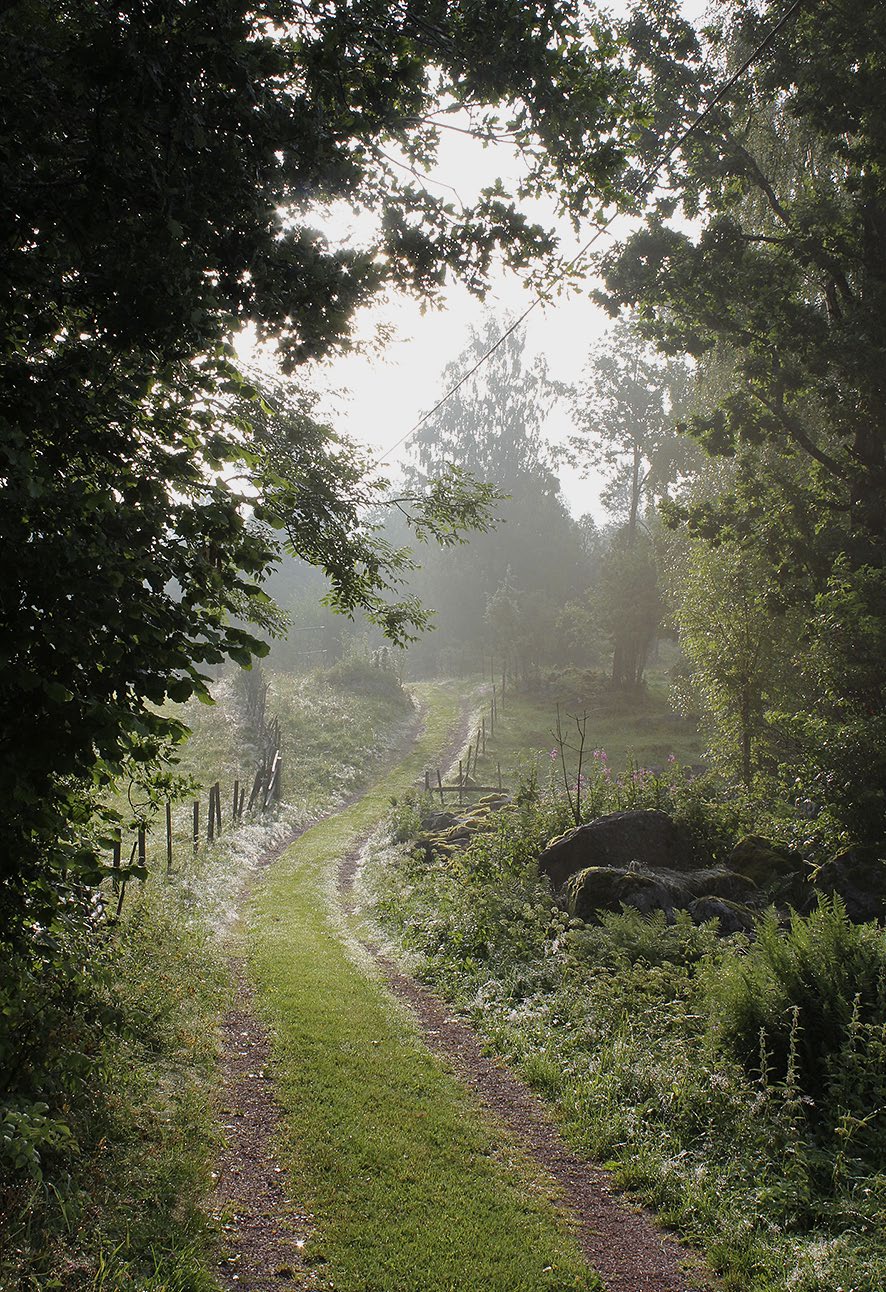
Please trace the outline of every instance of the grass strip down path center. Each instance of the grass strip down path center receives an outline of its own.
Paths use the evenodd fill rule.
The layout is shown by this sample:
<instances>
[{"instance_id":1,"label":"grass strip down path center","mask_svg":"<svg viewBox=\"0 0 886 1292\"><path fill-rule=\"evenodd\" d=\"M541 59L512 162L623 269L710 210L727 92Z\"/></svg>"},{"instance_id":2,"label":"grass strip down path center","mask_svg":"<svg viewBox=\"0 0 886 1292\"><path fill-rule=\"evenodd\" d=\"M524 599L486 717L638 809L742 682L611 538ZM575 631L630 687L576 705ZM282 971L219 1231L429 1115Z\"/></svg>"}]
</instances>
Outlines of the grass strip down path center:
<instances>
[{"instance_id":1,"label":"grass strip down path center","mask_svg":"<svg viewBox=\"0 0 886 1292\"><path fill-rule=\"evenodd\" d=\"M292 1196L315 1216L316 1232L307 1253L308 1263L326 1286L345 1292L594 1292L603 1286L584 1262L566 1216L554 1205L553 1186L505 1133L491 1126L462 1084L425 1048L411 1015L394 999L349 931L336 899L335 876L340 859L384 817L392 799L412 784L445 743L457 719L457 701L450 692L428 689L426 725L410 754L354 805L310 829L281 855L254 896L251 952L260 1006L274 1034L273 1075L283 1113L281 1155L289 1173Z\"/></svg>"}]
</instances>

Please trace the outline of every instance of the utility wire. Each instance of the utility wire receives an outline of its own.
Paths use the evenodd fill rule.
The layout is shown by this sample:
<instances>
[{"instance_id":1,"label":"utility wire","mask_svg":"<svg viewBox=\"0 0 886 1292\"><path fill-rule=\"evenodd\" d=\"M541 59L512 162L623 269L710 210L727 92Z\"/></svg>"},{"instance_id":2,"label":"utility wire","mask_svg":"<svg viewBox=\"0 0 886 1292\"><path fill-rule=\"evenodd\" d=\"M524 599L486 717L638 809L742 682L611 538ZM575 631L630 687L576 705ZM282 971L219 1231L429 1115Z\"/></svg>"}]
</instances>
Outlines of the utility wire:
<instances>
[{"instance_id":1,"label":"utility wire","mask_svg":"<svg viewBox=\"0 0 886 1292\"><path fill-rule=\"evenodd\" d=\"M795 1L740 66L716 92L701 112L678 135L665 150L642 174L628 196L638 197L648 182L655 178L662 166L669 160L685 141L706 119L721 100L751 67L769 48L779 33L802 6L804 0ZM525 321L529 316L546 298L546 293L539 291L524 310L471 367L443 395L438 402L376 460L376 465L422 428L487 361L495 352ZM602 224L597 226L593 235L567 263L549 286L556 285L610 227L622 212L616 209Z\"/></svg>"}]
</instances>

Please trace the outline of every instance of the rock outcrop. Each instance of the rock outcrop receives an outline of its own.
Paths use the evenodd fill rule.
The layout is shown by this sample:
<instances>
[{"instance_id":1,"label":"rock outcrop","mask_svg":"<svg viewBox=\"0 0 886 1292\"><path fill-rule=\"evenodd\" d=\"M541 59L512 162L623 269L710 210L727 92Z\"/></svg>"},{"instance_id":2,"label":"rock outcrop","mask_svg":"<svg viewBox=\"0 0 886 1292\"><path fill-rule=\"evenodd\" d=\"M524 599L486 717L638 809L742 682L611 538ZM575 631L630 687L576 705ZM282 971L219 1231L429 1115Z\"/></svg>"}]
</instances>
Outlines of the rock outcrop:
<instances>
[{"instance_id":1,"label":"rock outcrop","mask_svg":"<svg viewBox=\"0 0 886 1292\"><path fill-rule=\"evenodd\" d=\"M590 867L625 871L635 862L651 870L683 871L710 863L710 859L702 855L686 831L675 823L669 815L659 810L632 810L608 815L571 831L552 841L539 856L539 871L549 876L553 887L558 890L571 875Z\"/></svg>"},{"instance_id":2,"label":"rock outcrop","mask_svg":"<svg viewBox=\"0 0 886 1292\"><path fill-rule=\"evenodd\" d=\"M631 906L644 913L662 909L671 920L677 909L698 910L702 920L730 911L728 922L735 925L734 909L747 909L747 903L754 901L757 891L752 881L725 868L713 867L679 871L663 868L651 868L633 862L628 868L589 866L566 880L565 896L570 914L581 919L593 918L594 913L601 910L618 911L622 905ZM704 906L699 904L710 903L712 914L703 914Z\"/></svg>"}]
</instances>

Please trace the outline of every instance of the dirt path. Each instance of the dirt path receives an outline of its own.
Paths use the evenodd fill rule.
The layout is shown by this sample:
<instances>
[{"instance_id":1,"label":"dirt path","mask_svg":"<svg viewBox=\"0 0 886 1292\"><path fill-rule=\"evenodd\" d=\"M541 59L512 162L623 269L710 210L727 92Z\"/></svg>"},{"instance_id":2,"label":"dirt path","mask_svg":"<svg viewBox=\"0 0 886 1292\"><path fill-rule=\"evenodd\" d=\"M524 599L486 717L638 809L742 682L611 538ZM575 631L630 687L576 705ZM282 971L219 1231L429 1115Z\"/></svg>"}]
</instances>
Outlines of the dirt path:
<instances>
[{"instance_id":1,"label":"dirt path","mask_svg":"<svg viewBox=\"0 0 886 1292\"><path fill-rule=\"evenodd\" d=\"M612 1195L607 1173L574 1155L563 1141L543 1106L505 1066L483 1055L477 1035L428 990L400 972L396 965L371 945L366 948L374 956L393 994L412 1010L428 1047L476 1094L486 1113L503 1125L557 1183L565 1206L574 1218L581 1249L610 1292L683 1292L714 1285L698 1259L660 1232L645 1214ZM222 1288L264 1292L321 1287L302 1255L313 1221L284 1193L284 1174L273 1150L281 1119L267 1071L270 1038L257 1016L242 962L233 961L238 995L223 1024L223 1091L221 1107L228 1143L220 1163L215 1207L227 1233L226 1254L216 1273ZM350 910L359 849L356 845L338 868L338 889L342 907ZM466 740L473 714L466 706L458 730L440 759L453 759ZM262 860L268 865L300 835L300 831ZM348 806L342 803L329 816Z\"/></svg>"},{"instance_id":2,"label":"dirt path","mask_svg":"<svg viewBox=\"0 0 886 1292\"><path fill-rule=\"evenodd\" d=\"M563 1140L542 1102L501 1062L484 1055L478 1033L452 1013L446 1002L405 974L370 941L362 944L378 964L391 991L411 1009L429 1050L451 1067L458 1077L476 1094L483 1106L558 1183L564 1204L575 1220L580 1247L591 1267L601 1275L609 1292L691 1292L695 1289L716 1287L715 1279L698 1256L655 1226L652 1216L619 1197L607 1172L575 1154ZM354 910L354 889L363 840L341 862L337 875L339 898L345 911ZM440 757L441 766L449 766L467 739L473 715L466 709L457 734Z\"/></svg>"},{"instance_id":3,"label":"dirt path","mask_svg":"<svg viewBox=\"0 0 886 1292\"><path fill-rule=\"evenodd\" d=\"M256 1014L253 991L242 958L233 954L229 959L236 991L233 1004L222 1020L220 1054L221 1085L219 1111L226 1142L219 1160L212 1210L225 1235L222 1258L214 1273L225 1292L284 1292L288 1289L312 1289L321 1286L302 1255L313 1227L312 1220L284 1191L284 1172L273 1148L281 1126L281 1115L268 1074L271 1047L268 1031ZM308 829L359 801L360 792L340 802L322 816L296 830L263 855L238 896L238 908L244 909L255 875L272 863ZM385 764L395 762L414 741L424 716L419 709L395 749L390 751Z\"/></svg>"},{"instance_id":4,"label":"dirt path","mask_svg":"<svg viewBox=\"0 0 886 1292\"><path fill-rule=\"evenodd\" d=\"M375 948L368 946L393 993L413 1011L429 1050L452 1067L457 1076L477 1095L482 1105L557 1182L563 1203L575 1221L579 1244L590 1266L602 1277L609 1292L683 1292L716 1286L698 1257L658 1229L647 1214L614 1195L611 1179L605 1171L576 1156L566 1145L541 1102L502 1063L484 1055L477 1035L467 1024L452 1015L446 1003L402 972Z\"/></svg>"}]
</instances>

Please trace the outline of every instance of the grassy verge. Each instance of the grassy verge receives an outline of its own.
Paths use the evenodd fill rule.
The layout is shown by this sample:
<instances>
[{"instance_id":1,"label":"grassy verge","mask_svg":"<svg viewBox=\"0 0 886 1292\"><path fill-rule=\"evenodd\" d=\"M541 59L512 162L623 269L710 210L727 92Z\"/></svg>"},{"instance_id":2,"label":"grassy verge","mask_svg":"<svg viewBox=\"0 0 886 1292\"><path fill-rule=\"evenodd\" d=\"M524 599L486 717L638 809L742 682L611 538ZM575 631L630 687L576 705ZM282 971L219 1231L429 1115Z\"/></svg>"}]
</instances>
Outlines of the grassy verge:
<instances>
[{"instance_id":1,"label":"grassy verge","mask_svg":"<svg viewBox=\"0 0 886 1292\"><path fill-rule=\"evenodd\" d=\"M292 785L303 787L301 797L223 837L194 858L190 846L178 847L172 884L155 877L166 865L161 841L148 851L155 875L143 886L132 882L118 924L99 918L48 948L36 974L32 966L0 965L0 1150L0 1200L0 1288L25 1292L207 1292L217 1286L211 1272L215 1235L206 1210L219 1143L212 1096L216 1086L216 1026L231 990L219 934L229 927L245 877L258 856L294 825L330 805L361 780L401 735L408 713L400 700L339 690L323 679L274 678ZM206 785L242 766L243 729L236 708L222 687L222 701L214 707L195 706L188 714L195 733L183 751L183 769Z\"/></svg>"},{"instance_id":2,"label":"grassy verge","mask_svg":"<svg viewBox=\"0 0 886 1292\"><path fill-rule=\"evenodd\" d=\"M393 1001L337 918L329 893L338 860L383 817L391 801L420 774L445 741L458 715L454 696L432 691L427 727L414 752L352 808L306 833L280 860L256 897L252 954L261 996L275 1032L275 1073L287 1128L283 1154L290 1165L294 1195L309 1205L317 1218L318 1235L308 1254L339 1292L550 1292L599 1287L546 1193L546 1185L523 1159L518 1146L486 1126L460 1085L428 1054L407 1016Z\"/></svg>"},{"instance_id":3,"label":"grassy verge","mask_svg":"<svg viewBox=\"0 0 886 1292\"><path fill-rule=\"evenodd\" d=\"M32 1161L0 1191L0 1288L76 1292L100 1288L119 1292L206 1292L216 1286L205 1261L210 1232L204 1207L218 1144L210 1097L215 1081L215 1022L223 1001L225 977L217 946L183 912L171 894L150 890L135 899L124 921L114 929L98 928L89 939L63 946L64 954L83 957L60 971L51 968L27 991L35 1032L20 1037L19 1081L29 1081L31 1100L13 1099L12 1110L42 1110L66 1131L44 1143Z\"/></svg>"},{"instance_id":4,"label":"grassy verge","mask_svg":"<svg viewBox=\"0 0 886 1292\"><path fill-rule=\"evenodd\" d=\"M303 675L267 671L265 675L270 687L266 713L280 720L285 827L290 829L314 818L336 801L358 789L397 741L414 716L408 694L393 686L377 691L353 686L325 670ZM248 794L261 756L246 716L239 674L227 673L212 687L217 703L205 706L195 700L184 706L169 706L190 729L190 736L178 752L177 772L194 780L201 787L195 794L200 798L201 848L206 840L207 788L218 780L221 786L223 820L227 830L231 813L231 790L236 777ZM173 845L176 869L193 870L192 796L173 806ZM165 865L165 823L159 814L147 839L148 862L153 868ZM127 817L126 795L121 793L115 805ZM251 819L263 823L260 812Z\"/></svg>"},{"instance_id":5,"label":"grassy verge","mask_svg":"<svg viewBox=\"0 0 886 1292\"><path fill-rule=\"evenodd\" d=\"M625 1185L640 1192L662 1216L707 1251L730 1292L877 1292L886 1287L886 1114L886 944L877 925L853 927L836 905L784 929L773 916L751 941L742 934L718 938L714 922L697 928L685 913L670 927L663 915L601 914L598 924L568 918L538 874L537 855L548 839L568 825L568 809L554 797L522 798L465 850L383 849L364 874L384 929L412 954L419 971L467 1012L495 1050L516 1065L551 1105L575 1147L610 1164ZM659 805L663 788L648 777L597 786L598 808ZM419 816L414 803L395 813L399 838Z\"/></svg>"}]
</instances>

